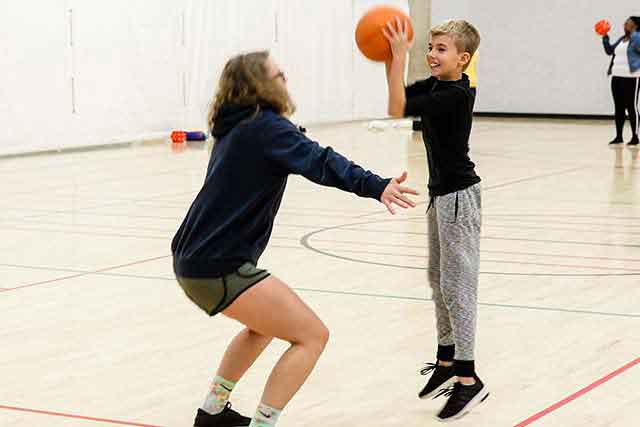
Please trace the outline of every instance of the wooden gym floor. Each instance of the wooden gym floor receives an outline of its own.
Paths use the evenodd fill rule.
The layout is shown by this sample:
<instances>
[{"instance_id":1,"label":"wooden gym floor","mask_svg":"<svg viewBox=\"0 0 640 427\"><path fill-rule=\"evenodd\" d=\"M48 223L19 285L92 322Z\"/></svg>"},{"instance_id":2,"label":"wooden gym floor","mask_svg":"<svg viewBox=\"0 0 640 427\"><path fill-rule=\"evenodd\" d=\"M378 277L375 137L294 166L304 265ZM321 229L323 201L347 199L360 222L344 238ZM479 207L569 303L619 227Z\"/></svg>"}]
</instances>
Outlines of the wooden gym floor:
<instances>
[{"instance_id":1,"label":"wooden gym floor","mask_svg":"<svg viewBox=\"0 0 640 427\"><path fill-rule=\"evenodd\" d=\"M165 142L0 159L0 318L2 322L0 361L0 424L4 426L190 426L222 352L240 326L220 316L210 320L183 296L172 275L169 241L201 184L210 147L191 143L180 152ZM476 119L471 154L483 179L483 226L477 370L493 392L489 400L456 425L479 427L549 426L568 427L637 427L640 402L640 189L640 163L637 150L605 145L612 135L612 122L550 120ZM279 425L312 427L381 426L421 427L438 424L431 418L442 402L417 400L416 393L424 383L417 371L435 355L434 312L426 286L425 150L406 128L369 132L365 123L309 127L309 135L386 177L408 170L411 185L423 191L419 207L391 217L380 204L291 177L269 248L259 263L290 284L331 328L331 341L312 377L286 410ZM275 342L238 386L232 397L235 408L252 415L270 368L286 346Z\"/></svg>"}]
</instances>

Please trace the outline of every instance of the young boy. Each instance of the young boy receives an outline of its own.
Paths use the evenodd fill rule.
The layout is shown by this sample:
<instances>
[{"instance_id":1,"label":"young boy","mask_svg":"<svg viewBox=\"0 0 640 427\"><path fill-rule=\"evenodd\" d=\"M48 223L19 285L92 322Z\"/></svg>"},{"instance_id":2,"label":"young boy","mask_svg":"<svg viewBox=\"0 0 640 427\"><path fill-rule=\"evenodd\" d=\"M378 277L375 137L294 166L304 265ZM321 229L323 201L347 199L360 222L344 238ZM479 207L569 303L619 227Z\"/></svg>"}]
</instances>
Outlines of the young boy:
<instances>
[{"instance_id":1,"label":"young boy","mask_svg":"<svg viewBox=\"0 0 640 427\"><path fill-rule=\"evenodd\" d=\"M384 32L391 45L393 57L386 65L389 94L389 114L394 117L420 117L423 125L423 136L428 158L430 203L427 211L429 258L428 275L435 305L438 336L437 362L429 365L421 372L425 375L432 371L429 381L419 394L419 398L450 396L437 415L438 420L448 421L460 418L488 397L488 390L475 372L474 351L475 346L481 215L481 194L480 179L474 171L475 166L468 156L474 97L465 71L480 43L479 32L467 21L448 21L431 29L427 58L432 76L405 88L404 77L406 54L411 45L408 39L407 22L388 22ZM453 387L437 392L441 388L452 383Z\"/></svg>"}]
</instances>

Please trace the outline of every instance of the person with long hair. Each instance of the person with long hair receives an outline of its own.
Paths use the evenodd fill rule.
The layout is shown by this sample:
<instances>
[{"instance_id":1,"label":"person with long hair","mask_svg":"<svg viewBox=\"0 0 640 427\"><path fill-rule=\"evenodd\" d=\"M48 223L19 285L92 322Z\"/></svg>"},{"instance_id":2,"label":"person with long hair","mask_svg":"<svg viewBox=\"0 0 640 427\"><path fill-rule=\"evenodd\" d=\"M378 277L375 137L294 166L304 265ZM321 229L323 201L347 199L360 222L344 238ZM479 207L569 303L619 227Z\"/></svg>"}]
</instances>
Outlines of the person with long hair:
<instances>
[{"instance_id":1,"label":"person with long hair","mask_svg":"<svg viewBox=\"0 0 640 427\"><path fill-rule=\"evenodd\" d=\"M208 315L222 314L246 326L228 346L203 404L197 411L195 427L228 427L235 426L270 427L275 425L283 409L298 391L314 367L329 340L329 331L320 319L286 283L256 265L268 243L289 175L301 175L317 184L333 187L382 202L394 214L394 204L406 209L416 204L404 194L419 194L402 184L408 176L405 171L399 178L384 179L358 166L329 147L325 148L307 138L288 118L296 110L287 89L285 75L265 51L234 56L224 67L208 118L215 141L203 186L190 208L172 243L174 269L178 283L190 299ZM274 337L291 344L272 370L254 417L250 420L231 409L229 399L231 391Z\"/></svg>"}]
</instances>

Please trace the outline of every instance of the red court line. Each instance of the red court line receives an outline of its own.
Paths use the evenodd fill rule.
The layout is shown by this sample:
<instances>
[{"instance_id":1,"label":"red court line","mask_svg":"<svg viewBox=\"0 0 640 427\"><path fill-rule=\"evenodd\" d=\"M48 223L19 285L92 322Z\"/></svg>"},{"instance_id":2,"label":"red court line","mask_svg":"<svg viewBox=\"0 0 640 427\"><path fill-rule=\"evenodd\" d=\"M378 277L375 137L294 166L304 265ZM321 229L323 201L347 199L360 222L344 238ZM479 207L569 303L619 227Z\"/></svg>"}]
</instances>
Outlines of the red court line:
<instances>
[{"instance_id":1,"label":"red court line","mask_svg":"<svg viewBox=\"0 0 640 427\"><path fill-rule=\"evenodd\" d=\"M516 425L513 427L524 427L529 425L551 413L575 400L619 375L630 369L636 365L640 364L640 356L638 358L630 362L613 372L607 375L560 401L537 413Z\"/></svg>"},{"instance_id":2,"label":"red court line","mask_svg":"<svg viewBox=\"0 0 640 427\"><path fill-rule=\"evenodd\" d=\"M169 257L170 255L165 255L163 256L155 257L151 258L114 266L104 268L92 271L84 272L80 273L56 278L37 282L18 286L9 288L0 289L0 293L15 290L31 287L37 286L50 283L63 281L68 279L80 277L93 274L117 269L125 267L144 263Z\"/></svg>"},{"instance_id":3,"label":"red court line","mask_svg":"<svg viewBox=\"0 0 640 427\"><path fill-rule=\"evenodd\" d=\"M145 427L162 427L156 425L139 423L126 421L113 420L109 419L100 418L70 414L55 412L8 406L0 405L0 409L10 410L54 416L76 419L91 421L96 421L114 424L123 425Z\"/></svg>"}]
</instances>

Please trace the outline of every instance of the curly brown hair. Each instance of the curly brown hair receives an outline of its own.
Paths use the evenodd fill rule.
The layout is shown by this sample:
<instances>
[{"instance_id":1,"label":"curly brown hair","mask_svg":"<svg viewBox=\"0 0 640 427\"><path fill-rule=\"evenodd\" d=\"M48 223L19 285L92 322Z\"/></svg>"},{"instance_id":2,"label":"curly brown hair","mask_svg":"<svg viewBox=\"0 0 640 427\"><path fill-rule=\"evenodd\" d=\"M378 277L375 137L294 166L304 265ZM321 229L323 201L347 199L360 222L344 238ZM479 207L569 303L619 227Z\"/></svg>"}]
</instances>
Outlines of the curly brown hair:
<instances>
[{"instance_id":1,"label":"curly brown hair","mask_svg":"<svg viewBox=\"0 0 640 427\"><path fill-rule=\"evenodd\" d=\"M261 107L268 106L273 109L279 114L290 116L295 112L295 106L286 89L269 76L267 66L269 51L256 51L232 57L226 64L222 72L215 95L211 103L208 115L208 123L210 130L213 126L221 107L225 104L229 103L248 106L255 105L258 112Z\"/></svg>"}]
</instances>

